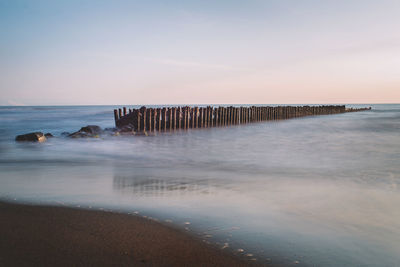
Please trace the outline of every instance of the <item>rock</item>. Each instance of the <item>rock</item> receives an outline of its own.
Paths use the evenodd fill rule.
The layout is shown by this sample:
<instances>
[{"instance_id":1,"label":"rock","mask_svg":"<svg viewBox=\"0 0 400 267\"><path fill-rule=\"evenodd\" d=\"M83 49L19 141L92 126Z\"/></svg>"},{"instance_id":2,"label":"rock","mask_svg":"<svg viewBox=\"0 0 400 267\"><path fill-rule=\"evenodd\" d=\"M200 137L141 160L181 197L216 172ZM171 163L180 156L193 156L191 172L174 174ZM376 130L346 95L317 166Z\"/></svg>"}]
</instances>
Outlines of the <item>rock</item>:
<instances>
[{"instance_id":1,"label":"rock","mask_svg":"<svg viewBox=\"0 0 400 267\"><path fill-rule=\"evenodd\" d=\"M81 132L86 132L86 133L94 135L102 133L102 131L101 127L100 127L96 125L88 125L84 127L83 127L78 131Z\"/></svg>"},{"instance_id":2,"label":"rock","mask_svg":"<svg viewBox=\"0 0 400 267\"><path fill-rule=\"evenodd\" d=\"M47 138L51 138L54 137L51 133L46 133L44 136Z\"/></svg>"},{"instance_id":3,"label":"rock","mask_svg":"<svg viewBox=\"0 0 400 267\"><path fill-rule=\"evenodd\" d=\"M25 141L38 142L42 142L46 141L46 138L42 132L32 132L34 133L30 133L22 135L18 135L15 140L18 141Z\"/></svg>"},{"instance_id":4,"label":"rock","mask_svg":"<svg viewBox=\"0 0 400 267\"><path fill-rule=\"evenodd\" d=\"M68 137L75 138L80 138L91 137L98 138L101 133L103 132L101 128L99 126L95 125L90 125L83 127L78 131L68 135Z\"/></svg>"},{"instance_id":5,"label":"rock","mask_svg":"<svg viewBox=\"0 0 400 267\"><path fill-rule=\"evenodd\" d=\"M68 136L71 134L68 132L63 132L62 131L61 136Z\"/></svg>"}]
</instances>

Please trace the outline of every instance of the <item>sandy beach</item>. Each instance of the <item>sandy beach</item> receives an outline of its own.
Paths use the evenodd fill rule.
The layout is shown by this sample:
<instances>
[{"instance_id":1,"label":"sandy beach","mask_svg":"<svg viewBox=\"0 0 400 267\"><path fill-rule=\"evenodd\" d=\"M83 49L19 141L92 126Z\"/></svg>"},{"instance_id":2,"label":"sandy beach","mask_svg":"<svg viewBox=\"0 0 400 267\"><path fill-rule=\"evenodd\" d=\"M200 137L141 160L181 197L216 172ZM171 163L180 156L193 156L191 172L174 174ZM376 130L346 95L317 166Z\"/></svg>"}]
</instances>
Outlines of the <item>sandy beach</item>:
<instances>
[{"instance_id":1,"label":"sandy beach","mask_svg":"<svg viewBox=\"0 0 400 267\"><path fill-rule=\"evenodd\" d=\"M126 214L68 208L24 205L0 202L0 266L142 266L246 266L254 264L226 251L210 246L190 235L157 222L139 217Z\"/></svg>"}]
</instances>

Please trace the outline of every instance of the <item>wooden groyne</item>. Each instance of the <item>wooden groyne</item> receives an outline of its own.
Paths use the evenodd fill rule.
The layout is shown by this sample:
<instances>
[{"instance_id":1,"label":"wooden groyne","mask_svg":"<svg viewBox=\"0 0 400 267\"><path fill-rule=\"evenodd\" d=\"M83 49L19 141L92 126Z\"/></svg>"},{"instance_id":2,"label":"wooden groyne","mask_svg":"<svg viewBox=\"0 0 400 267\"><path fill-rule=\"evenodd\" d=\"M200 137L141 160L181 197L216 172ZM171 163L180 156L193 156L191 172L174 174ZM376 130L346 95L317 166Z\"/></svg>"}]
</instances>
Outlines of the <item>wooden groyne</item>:
<instances>
[{"instance_id":1,"label":"wooden groyne","mask_svg":"<svg viewBox=\"0 0 400 267\"><path fill-rule=\"evenodd\" d=\"M213 106L201 107L188 107L190 106L178 107L146 108L144 106L139 109L133 109L124 107L119 109L114 109L114 115L116 127L121 129L126 128L135 132L153 132L172 131L180 129L199 128L204 128L244 124L263 121L288 119L307 116L336 114L341 113L368 110L372 108L348 109L343 105L322 105L320 106L249 106L243 107L227 106L211 107Z\"/></svg>"}]
</instances>

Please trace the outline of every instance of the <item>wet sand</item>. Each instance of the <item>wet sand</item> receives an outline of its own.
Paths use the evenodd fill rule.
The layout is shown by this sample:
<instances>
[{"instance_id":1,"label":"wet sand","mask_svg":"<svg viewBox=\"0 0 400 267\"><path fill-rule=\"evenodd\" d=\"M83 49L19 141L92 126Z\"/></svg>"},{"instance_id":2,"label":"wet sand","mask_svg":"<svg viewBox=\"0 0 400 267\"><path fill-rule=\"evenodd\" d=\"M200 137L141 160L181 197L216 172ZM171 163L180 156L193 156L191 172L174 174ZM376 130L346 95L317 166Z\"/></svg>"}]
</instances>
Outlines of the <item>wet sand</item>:
<instances>
[{"instance_id":1,"label":"wet sand","mask_svg":"<svg viewBox=\"0 0 400 267\"><path fill-rule=\"evenodd\" d=\"M187 234L157 222L131 215L107 212L58 207L35 206L15 204L0 202L0 266L145 266L247 266L253 264L235 255L209 245Z\"/></svg>"}]
</instances>

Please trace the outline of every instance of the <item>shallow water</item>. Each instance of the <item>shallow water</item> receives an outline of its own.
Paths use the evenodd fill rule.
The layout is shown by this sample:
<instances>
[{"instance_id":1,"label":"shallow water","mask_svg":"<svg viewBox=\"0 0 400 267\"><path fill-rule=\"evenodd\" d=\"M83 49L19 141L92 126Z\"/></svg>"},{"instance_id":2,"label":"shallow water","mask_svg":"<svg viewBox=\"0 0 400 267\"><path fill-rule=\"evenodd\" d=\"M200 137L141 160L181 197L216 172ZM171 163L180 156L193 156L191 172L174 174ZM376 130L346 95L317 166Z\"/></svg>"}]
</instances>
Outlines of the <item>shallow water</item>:
<instances>
[{"instance_id":1,"label":"shallow water","mask_svg":"<svg viewBox=\"0 0 400 267\"><path fill-rule=\"evenodd\" d=\"M169 220L176 226L199 235L205 240L236 251L242 249L258 262L302 266L399 266L400 259L400 105L372 105L372 111L300 118L275 122L265 122L222 128L182 131L147 137L106 137L98 139L81 139L53 138L42 144L15 143L15 135L33 131L50 132L57 136L65 131L72 132L87 124L96 124L105 127L113 127L113 106L69 107L0 107L0 198L27 202L99 208L139 213L162 221Z\"/></svg>"}]
</instances>

